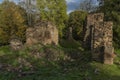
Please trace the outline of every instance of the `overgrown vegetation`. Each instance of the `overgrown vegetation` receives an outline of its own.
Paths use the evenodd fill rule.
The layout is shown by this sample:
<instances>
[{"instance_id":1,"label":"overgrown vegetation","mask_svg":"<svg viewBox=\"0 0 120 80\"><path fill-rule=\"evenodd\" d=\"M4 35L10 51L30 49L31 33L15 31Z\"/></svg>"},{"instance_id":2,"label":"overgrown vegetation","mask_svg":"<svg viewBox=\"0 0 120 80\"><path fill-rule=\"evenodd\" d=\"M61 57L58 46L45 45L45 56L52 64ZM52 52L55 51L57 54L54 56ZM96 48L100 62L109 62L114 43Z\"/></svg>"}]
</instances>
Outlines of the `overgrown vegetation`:
<instances>
[{"instance_id":1,"label":"overgrown vegetation","mask_svg":"<svg viewBox=\"0 0 120 80\"><path fill-rule=\"evenodd\" d=\"M63 32L62 32L65 27L65 22L66 22L68 17L67 13L67 9L66 2L65 0L49 0L51 1L47 0L46 1L44 0L37 0L37 5L40 12L40 16L39 14L40 18L40 20L45 20L52 21L55 25L56 23L57 29L58 27L60 37L64 36L63 35Z\"/></svg>"},{"instance_id":2,"label":"overgrown vegetation","mask_svg":"<svg viewBox=\"0 0 120 80\"><path fill-rule=\"evenodd\" d=\"M46 80L86 80L108 80L119 80L120 76L120 63L119 65L120 58L118 57L116 58L115 63L114 65L105 65L100 63L92 62L90 53L88 51L84 51L84 52L78 49L65 48L58 46L50 46L52 45L45 46L38 44L40 45L35 45L31 47L27 47L24 49L20 51L11 51L9 46L6 46L0 47L0 71L1 69L0 75L0 79L3 80L41 80L39 79ZM48 52L49 50L50 55L44 56L45 52L47 55L46 48ZM41 54L39 57L37 53L34 53L35 51L40 53ZM61 53L57 56L56 55L54 57L54 53L57 54ZM51 50L52 52L52 53L50 52ZM119 52L118 55L120 54ZM55 58L57 57L57 59Z\"/></svg>"},{"instance_id":3,"label":"overgrown vegetation","mask_svg":"<svg viewBox=\"0 0 120 80\"><path fill-rule=\"evenodd\" d=\"M87 16L87 12L83 11L73 11L75 12L71 12L69 15L68 24L67 23L67 28L72 27L73 35L74 39L78 40L83 41L83 36L84 36L83 32L83 28L84 28L86 22L85 21Z\"/></svg>"}]
</instances>

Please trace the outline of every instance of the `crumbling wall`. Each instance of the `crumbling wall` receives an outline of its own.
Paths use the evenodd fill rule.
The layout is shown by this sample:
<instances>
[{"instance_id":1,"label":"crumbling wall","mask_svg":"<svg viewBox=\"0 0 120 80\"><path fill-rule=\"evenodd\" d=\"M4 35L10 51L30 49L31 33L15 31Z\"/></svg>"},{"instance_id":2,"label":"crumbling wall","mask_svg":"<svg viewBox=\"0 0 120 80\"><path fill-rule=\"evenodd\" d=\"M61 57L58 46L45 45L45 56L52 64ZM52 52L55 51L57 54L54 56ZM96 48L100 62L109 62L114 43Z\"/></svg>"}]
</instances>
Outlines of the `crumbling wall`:
<instances>
[{"instance_id":1,"label":"crumbling wall","mask_svg":"<svg viewBox=\"0 0 120 80\"><path fill-rule=\"evenodd\" d=\"M55 25L50 22L48 22L42 21L44 22L40 22L33 27L28 28L26 31L26 45L31 45L39 43L41 43L45 45L48 44L52 44L57 45L58 43L58 31Z\"/></svg>"},{"instance_id":2,"label":"crumbling wall","mask_svg":"<svg viewBox=\"0 0 120 80\"><path fill-rule=\"evenodd\" d=\"M94 43L92 43L93 41L92 37L93 39L93 37L95 25L98 23L103 22L104 14L102 13L93 13L95 14L92 13L88 15L86 21L86 27L84 27L85 32L84 30L85 34L84 32L84 44L86 48L91 49L92 48L92 44ZM101 23L101 25L102 25L102 24Z\"/></svg>"},{"instance_id":3,"label":"crumbling wall","mask_svg":"<svg viewBox=\"0 0 120 80\"><path fill-rule=\"evenodd\" d=\"M112 41L113 37L113 29L112 31L113 22L109 22L111 21L107 22L104 22L104 35L103 39L104 43L104 63L107 64L113 64L113 60L115 56L114 52L113 43L112 45L113 39Z\"/></svg>"},{"instance_id":4,"label":"crumbling wall","mask_svg":"<svg viewBox=\"0 0 120 80\"><path fill-rule=\"evenodd\" d=\"M23 43L18 39L11 39L10 41L10 45L11 49L15 51L20 50L23 48Z\"/></svg>"},{"instance_id":5,"label":"crumbling wall","mask_svg":"<svg viewBox=\"0 0 120 80\"><path fill-rule=\"evenodd\" d=\"M97 61L102 61L106 64L113 64L113 56L111 55L114 55L113 47L112 42L113 34L112 29L113 23L109 21L107 22L108 21L104 21L104 14L102 13L91 13L93 14L89 14L87 17L87 24L85 28L85 32L84 41L86 47L91 50L92 54L92 58Z\"/></svg>"}]
</instances>

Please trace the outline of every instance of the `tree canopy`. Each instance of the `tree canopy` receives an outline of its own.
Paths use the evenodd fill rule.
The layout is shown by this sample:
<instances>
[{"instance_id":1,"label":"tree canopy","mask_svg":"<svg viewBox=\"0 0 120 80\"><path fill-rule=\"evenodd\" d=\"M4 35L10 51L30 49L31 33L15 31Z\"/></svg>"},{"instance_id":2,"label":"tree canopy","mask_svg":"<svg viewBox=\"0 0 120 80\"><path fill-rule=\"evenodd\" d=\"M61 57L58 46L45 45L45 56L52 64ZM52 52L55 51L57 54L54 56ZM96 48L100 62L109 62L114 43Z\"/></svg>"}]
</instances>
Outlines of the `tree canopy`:
<instances>
[{"instance_id":1,"label":"tree canopy","mask_svg":"<svg viewBox=\"0 0 120 80\"><path fill-rule=\"evenodd\" d=\"M25 15L26 15L24 10L19 6L12 2L6 1L5 1L1 4L0 5L0 20L1 18L0 23L0 44L8 44L10 39L15 38L15 37L21 39L22 41L25 40L25 32L26 24L25 26L26 22Z\"/></svg>"},{"instance_id":2,"label":"tree canopy","mask_svg":"<svg viewBox=\"0 0 120 80\"><path fill-rule=\"evenodd\" d=\"M80 3L79 9L83 11L90 12L96 11L98 7L97 2L98 1L92 0L82 0Z\"/></svg>"},{"instance_id":3,"label":"tree canopy","mask_svg":"<svg viewBox=\"0 0 120 80\"><path fill-rule=\"evenodd\" d=\"M67 19L67 10L66 1L64 0L37 0L37 6L39 10L40 16L40 20L45 20L50 21L56 24L59 31L59 35L62 36L62 30L63 30L65 26L64 22L65 23Z\"/></svg>"},{"instance_id":4,"label":"tree canopy","mask_svg":"<svg viewBox=\"0 0 120 80\"><path fill-rule=\"evenodd\" d=\"M28 26L33 26L35 22L36 18L35 20L36 16L36 12L37 8L36 10L36 5L34 0L20 0L18 4L19 5L23 8L24 8L27 14L27 18Z\"/></svg>"},{"instance_id":5,"label":"tree canopy","mask_svg":"<svg viewBox=\"0 0 120 80\"><path fill-rule=\"evenodd\" d=\"M80 40L82 41L83 33L82 35L84 24L85 24L85 20L87 15L87 12L81 11L73 11L75 12L71 12L69 15L68 23L68 27L72 27L73 29L73 35L75 39Z\"/></svg>"}]
</instances>

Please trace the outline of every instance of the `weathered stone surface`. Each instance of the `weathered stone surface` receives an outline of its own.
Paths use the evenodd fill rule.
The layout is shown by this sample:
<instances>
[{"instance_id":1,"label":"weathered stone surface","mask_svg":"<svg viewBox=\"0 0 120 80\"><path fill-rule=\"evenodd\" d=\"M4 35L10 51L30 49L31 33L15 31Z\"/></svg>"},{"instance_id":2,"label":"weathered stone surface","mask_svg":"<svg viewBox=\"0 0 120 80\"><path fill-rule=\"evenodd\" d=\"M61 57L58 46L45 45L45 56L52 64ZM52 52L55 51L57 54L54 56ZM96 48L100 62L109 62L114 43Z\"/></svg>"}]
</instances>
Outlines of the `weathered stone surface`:
<instances>
[{"instance_id":1,"label":"weathered stone surface","mask_svg":"<svg viewBox=\"0 0 120 80\"><path fill-rule=\"evenodd\" d=\"M45 45L48 44L53 44L57 45L58 43L58 31L55 25L49 22L48 22L42 21L44 22L40 22L33 27L32 28L28 28L26 31L26 43L27 45L31 45L39 43L41 43Z\"/></svg>"},{"instance_id":2,"label":"weathered stone surface","mask_svg":"<svg viewBox=\"0 0 120 80\"><path fill-rule=\"evenodd\" d=\"M86 48L91 49L92 48L93 40L93 36L97 36L101 36L102 33L97 33L102 31L101 30L100 28L103 27L102 24L103 26L103 22L104 14L102 13L93 13L95 14L92 13L88 15L86 20L87 24L86 22L86 27L84 29L85 34L84 32L85 36L84 34L84 44ZM95 31L94 27L95 28L96 28L96 29ZM97 28L99 28L98 30ZM94 35L94 33L95 33L95 34ZM95 38L96 38L97 37L95 37ZM96 27L95 27L95 26L96 26Z\"/></svg>"},{"instance_id":3,"label":"weathered stone surface","mask_svg":"<svg viewBox=\"0 0 120 80\"><path fill-rule=\"evenodd\" d=\"M10 42L10 46L12 50L18 50L22 49L23 45L21 41L17 39L12 39Z\"/></svg>"},{"instance_id":4,"label":"weathered stone surface","mask_svg":"<svg viewBox=\"0 0 120 80\"><path fill-rule=\"evenodd\" d=\"M113 64L113 60L115 56L114 52L114 48L112 47L105 47L104 54L104 64Z\"/></svg>"},{"instance_id":5,"label":"weathered stone surface","mask_svg":"<svg viewBox=\"0 0 120 80\"><path fill-rule=\"evenodd\" d=\"M69 31L68 34L69 32L68 36L68 40L73 40L72 33L72 27L69 27Z\"/></svg>"},{"instance_id":6,"label":"weathered stone surface","mask_svg":"<svg viewBox=\"0 0 120 80\"><path fill-rule=\"evenodd\" d=\"M113 23L114 22L108 21L104 21L104 14L102 13L91 13L93 14L89 14L87 17L87 24L84 30L85 30L85 35L84 40L85 46L89 49L91 49L93 59L97 61L101 61L105 63L106 64L113 64L113 59L114 51L112 51L113 47L112 43L113 33L112 29Z\"/></svg>"}]
</instances>

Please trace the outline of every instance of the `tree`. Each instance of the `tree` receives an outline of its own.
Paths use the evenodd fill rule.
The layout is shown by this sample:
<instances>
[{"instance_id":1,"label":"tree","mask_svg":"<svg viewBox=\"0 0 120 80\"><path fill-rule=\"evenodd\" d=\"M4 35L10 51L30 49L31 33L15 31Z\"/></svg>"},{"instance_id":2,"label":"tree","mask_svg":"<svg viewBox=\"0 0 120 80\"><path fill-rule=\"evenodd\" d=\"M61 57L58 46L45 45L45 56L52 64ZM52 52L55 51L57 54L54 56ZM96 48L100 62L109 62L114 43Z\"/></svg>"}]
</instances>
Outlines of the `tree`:
<instances>
[{"instance_id":1,"label":"tree","mask_svg":"<svg viewBox=\"0 0 120 80\"><path fill-rule=\"evenodd\" d=\"M37 11L36 6L36 0L19 0L19 3L18 4L23 8L26 10L27 16L28 25L31 26L33 26L35 22L36 14L36 9Z\"/></svg>"},{"instance_id":2,"label":"tree","mask_svg":"<svg viewBox=\"0 0 120 80\"><path fill-rule=\"evenodd\" d=\"M0 44L8 44L10 39L14 38L18 38L22 40L23 42L25 39L25 34L26 24L25 26L26 22L24 15L25 17L26 15L24 9L23 9L19 6L12 2L6 1L4 1L0 6L0 20L1 18L0 23Z\"/></svg>"},{"instance_id":3,"label":"tree","mask_svg":"<svg viewBox=\"0 0 120 80\"><path fill-rule=\"evenodd\" d=\"M80 2L80 6L79 9L83 11L90 12L96 11L98 6L96 3L98 3L94 0L83 0Z\"/></svg>"},{"instance_id":4,"label":"tree","mask_svg":"<svg viewBox=\"0 0 120 80\"><path fill-rule=\"evenodd\" d=\"M113 21L114 22L113 31L113 38L115 45L115 46L120 48L120 0L100 0L102 4L100 4L100 8L99 11L102 11L105 15L105 20L109 21Z\"/></svg>"},{"instance_id":5,"label":"tree","mask_svg":"<svg viewBox=\"0 0 120 80\"><path fill-rule=\"evenodd\" d=\"M67 15L66 11L67 13L66 1L64 0L37 0L37 4L40 14L40 20L45 20L50 21L56 24L59 31L59 35L62 36L62 30L63 30L65 26L64 22L65 23L67 19Z\"/></svg>"},{"instance_id":6,"label":"tree","mask_svg":"<svg viewBox=\"0 0 120 80\"><path fill-rule=\"evenodd\" d=\"M81 40L82 41L83 36L82 31L83 33L83 28L85 23L86 15L87 17L87 12L81 11L73 11L75 12L71 12L69 15L68 23L68 27L72 27L73 31L73 37L77 40Z\"/></svg>"}]
</instances>

